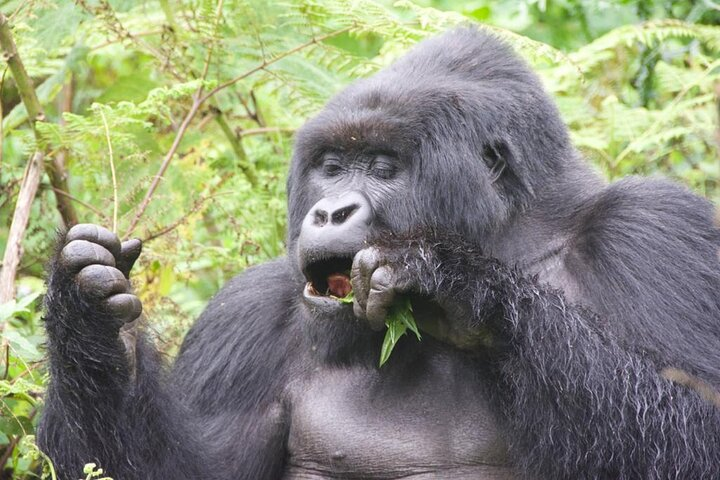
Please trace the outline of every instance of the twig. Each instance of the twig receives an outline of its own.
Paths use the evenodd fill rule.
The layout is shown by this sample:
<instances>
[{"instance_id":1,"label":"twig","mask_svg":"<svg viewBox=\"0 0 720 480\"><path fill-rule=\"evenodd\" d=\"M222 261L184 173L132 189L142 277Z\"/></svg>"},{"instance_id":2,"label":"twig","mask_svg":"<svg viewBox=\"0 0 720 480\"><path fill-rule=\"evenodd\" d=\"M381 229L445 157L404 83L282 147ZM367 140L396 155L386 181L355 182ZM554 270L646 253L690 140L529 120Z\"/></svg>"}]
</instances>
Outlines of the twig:
<instances>
[{"instance_id":1,"label":"twig","mask_svg":"<svg viewBox=\"0 0 720 480\"><path fill-rule=\"evenodd\" d=\"M116 174L113 151L108 123L102 108L100 108L99 111L103 122L109 154L109 160L112 178L113 192L113 209L112 230L115 234L117 231L118 201L118 192Z\"/></svg>"},{"instance_id":2,"label":"twig","mask_svg":"<svg viewBox=\"0 0 720 480\"><path fill-rule=\"evenodd\" d=\"M4 469L6 463L12 454L14 450L22 436L23 435L17 435L13 436L10 436L10 441L7 445L0 459L0 468Z\"/></svg>"},{"instance_id":3,"label":"twig","mask_svg":"<svg viewBox=\"0 0 720 480\"><path fill-rule=\"evenodd\" d=\"M161 35L164 31L164 29L159 29L157 30L153 30L141 32L133 33L129 33L131 38L138 38L146 36ZM107 41L103 43L90 48L90 51L98 50L114 44L123 42L126 38L115 38L117 39Z\"/></svg>"},{"instance_id":4,"label":"twig","mask_svg":"<svg viewBox=\"0 0 720 480\"><path fill-rule=\"evenodd\" d=\"M189 211L174 222L149 235L141 241L145 243L171 232L179 226L187 221L190 216L199 211L202 206L208 201L216 198L226 193L233 193L231 192L223 192L215 194L215 193L232 175L231 173L227 173L221 177L220 181L210 189L210 194L199 199L195 202Z\"/></svg>"},{"instance_id":5,"label":"twig","mask_svg":"<svg viewBox=\"0 0 720 480\"><path fill-rule=\"evenodd\" d=\"M67 192L51 187L54 193L64 196L71 200L88 209L102 218L106 217L104 213L100 210L92 205L74 196Z\"/></svg>"},{"instance_id":6,"label":"twig","mask_svg":"<svg viewBox=\"0 0 720 480\"><path fill-rule=\"evenodd\" d=\"M196 201L189 211L174 222L166 226L142 239L142 243L146 244L152 240L156 239L171 232L184 223L194 214L199 210L206 201L211 199L213 197L203 197Z\"/></svg>"},{"instance_id":7,"label":"twig","mask_svg":"<svg viewBox=\"0 0 720 480\"><path fill-rule=\"evenodd\" d=\"M241 137L256 135L260 135L274 133L294 133L297 129L290 127L260 127L262 128L244 129L239 132Z\"/></svg>"},{"instance_id":8,"label":"twig","mask_svg":"<svg viewBox=\"0 0 720 480\"><path fill-rule=\"evenodd\" d=\"M308 47L322 42L330 38L346 33L354 28L354 24L345 28L331 32L325 35L317 37L313 37L311 40L278 55L268 60L264 60L261 64L232 79L217 86L211 90L201 98L201 103L210 98L220 91L231 86L257 72L263 70L269 66Z\"/></svg>"},{"instance_id":9,"label":"twig","mask_svg":"<svg viewBox=\"0 0 720 480\"><path fill-rule=\"evenodd\" d=\"M4 136L3 123L4 122L0 121L0 173L2 172L2 168L4 144ZM3 70L2 76L0 79L0 97L4 92L5 80L8 69L7 65ZM0 102L0 119L4 118L4 114L2 106L2 102Z\"/></svg>"},{"instance_id":10,"label":"twig","mask_svg":"<svg viewBox=\"0 0 720 480\"><path fill-rule=\"evenodd\" d=\"M201 105L198 100L194 100L190 109L180 126L173 142L169 150L165 156L158 171L154 177L148 190L123 238L128 238L133 232L151 200L163 176L176 152L183 137L188 127Z\"/></svg>"},{"instance_id":11,"label":"twig","mask_svg":"<svg viewBox=\"0 0 720 480\"><path fill-rule=\"evenodd\" d=\"M3 266L0 272L0 304L9 301L13 296L15 278L22 254L22 239L27 228L31 206L37 192L44 163L44 154L39 151L33 154L26 167L15 208L3 258ZM37 128L37 121L44 118L43 113L31 80L26 71L17 50L7 18L0 12L0 45L16 85L22 101L26 109L38 144L42 144L40 134ZM65 173L61 165L55 161L47 164L46 169L52 186L68 191ZM77 223L77 217L73 204L63 197L56 195L57 207L66 225Z\"/></svg>"},{"instance_id":12,"label":"twig","mask_svg":"<svg viewBox=\"0 0 720 480\"><path fill-rule=\"evenodd\" d=\"M181 124L169 151L165 156L158 171L154 177L152 182L129 227L124 236L125 239L131 235L148 206L162 178L175 154L184 135L187 129L202 105L205 101L200 99L203 92L205 79L208 73L215 41L213 41L208 48L198 89L192 97L193 101L192 105ZM219 0L216 12L216 29L219 22L223 0ZM213 36L213 40L217 37Z\"/></svg>"},{"instance_id":13,"label":"twig","mask_svg":"<svg viewBox=\"0 0 720 480\"><path fill-rule=\"evenodd\" d=\"M134 231L140 219L146 210L162 178L174 156L190 124L199 110L202 104L219 92L283 59L308 47L351 30L353 25L310 40L269 60L264 60L261 64L234 78L216 87L203 95L203 81L193 97L193 102L189 110L179 128L174 140L149 188L123 238L128 238Z\"/></svg>"},{"instance_id":14,"label":"twig","mask_svg":"<svg viewBox=\"0 0 720 480\"><path fill-rule=\"evenodd\" d=\"M12 436L9 443L3 452L2 456L0 456L0 469L4 469L6 463L12 454L15 448L19 442L23 435L16 435ZM29 415L28 414L28 419L32 420L35 416L37 412L37 408L33 408ZM27 433L26 431L22 433Z\"/></svg>"},{"instance_id":15,"label":"twig","mask_svg":"<svg viewBox=\"0 0 720 480\"><path fill-rule=\"evenodd\" d=\"M22 256L22 241L28 222L32 203L38 189L42 172L44 155L37 150L32 156L26 167L17 200L3 258L2 268L0 272L0 304L10 301L14 295L14 284L16 272Z\"/></svg>"},{"instance_id":16,"label":"twig","mask_svg":"<svg viewBox=\"0 0 720 480\"><path fill-rule=\"evenodd\" d=\"M238 166L252 187L257 185L257 178L253 168L248 161L247 155L239 139L228 125L222 113L218 109L215 115L215 119L231 145L235 154L238 158Z\"/></svg>"}]
</instances>

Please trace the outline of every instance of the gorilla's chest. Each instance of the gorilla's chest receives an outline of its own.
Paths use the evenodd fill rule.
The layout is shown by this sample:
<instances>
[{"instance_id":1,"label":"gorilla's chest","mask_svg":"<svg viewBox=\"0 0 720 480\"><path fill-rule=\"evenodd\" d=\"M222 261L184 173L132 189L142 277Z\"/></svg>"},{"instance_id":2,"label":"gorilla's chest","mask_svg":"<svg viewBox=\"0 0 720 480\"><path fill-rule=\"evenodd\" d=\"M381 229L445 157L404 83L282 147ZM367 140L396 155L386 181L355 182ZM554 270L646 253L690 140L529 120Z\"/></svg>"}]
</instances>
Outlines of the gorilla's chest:
<instances>
[{"instance_id":1,"label":"gorilla's chest","mask_svg":"<svg viewBox=\"0 0 720 480\"><path fill-rule=\"evenodd\" d=\"M421 367L410 365L402 371L380 372L363 368L320 371L317 375L305 382L298 382L291 394L291 425L288 448L289 454L286 478L423 478L512 478L508 469L503 466L507 460L506 442L487 404L487 392L481 382L468 383L467 379L476 377L467 367L446 356L423 360Z\"/></svg>"}]
</instances>

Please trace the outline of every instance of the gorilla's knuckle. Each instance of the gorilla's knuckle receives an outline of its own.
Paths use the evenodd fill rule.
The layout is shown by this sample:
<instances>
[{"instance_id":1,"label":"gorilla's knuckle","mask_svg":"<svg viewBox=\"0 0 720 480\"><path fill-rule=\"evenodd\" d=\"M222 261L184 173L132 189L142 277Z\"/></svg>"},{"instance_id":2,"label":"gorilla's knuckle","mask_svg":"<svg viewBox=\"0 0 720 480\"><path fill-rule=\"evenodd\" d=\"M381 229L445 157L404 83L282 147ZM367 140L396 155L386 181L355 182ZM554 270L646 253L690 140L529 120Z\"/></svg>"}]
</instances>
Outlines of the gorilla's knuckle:
<instances>
[{"instance_id":1,"label":"gorilla's knuckle","mask_svg":"<svg viewBox=\"0 0 720 480\"><path fill-rule=\"evenodd\" d=\"M355 257L354 262L360 270L365 272L376 268L379 263L380 256L378 248L372 247L368 247L358 252Z\"/></svg>"},{"instance_id":2,"label":"gorilla's knuckle","mask_svg":"<svg viewBox=\"0 0 720 480\"><path fill-rule=\"evenodd\" d=\"M108 312L113 316L124 321L131 321L140 316L142 312L142 303L136 295L127 293L121 293L110 296L105 302L105 306Z\"/></svg>"},{"instance_id":3,"label":"gorilla's knuckle","mask_svg":"<svg viewBox=\"0 0 720 480\"><path fill-rule=\"evenodd\" d=\"M394 286L395 275L393 269L388 266L383 266L376 269L372 274L370 281L370 285L371 291L382 291L390 289Z\"/></svg>"},{"instance_id":4,"label":"gorilla's knuckle","mask_svg":"<svg viewBox=\"0 0 720 480\"><path fill-rule=\"evenodd\" d=\"M366 319L365 309L364 308L357 299L357 296L355 300L353 303L353 312L354 316L362 320Z\"/></svg>"},{"instance_id":5,"label":"gorilla's knuckle","mask_svg":"<svg viewBox=\"0 0 720 480\"><path fill-rule=\"evenodd\" d=\"M62 250L60 256L60 261L62 266L70 270L79 270L91 264L97 264L115 267L115 258L107 249L100 245L89 241L81 240L74 240L67 244Z\"/></svg>"},{"instance_id":6,"label":"gorilla's knuckle","mask_svg":"<svg viewBox=\"0 0 720 480\"><path fill-rule=\"evenodd\" d=\"M76 279L78 285L81 291L89 296L99 298L106 297L112 294L125 293L129 287L129 283L121 271L113 267L102 265L94 264L85 267L77 274Z\"/></svg>"},{"instance_id":7,"label":"gorilla's knuckle","mask_svg":"<svg viewBox=\"0 0 720 480\"><path fill-rule=\"evenodd\" d=\"M83 240L101 245L111 252L115 257L119 256L121 249L121 244L118 236L111 231L101 226L93 224L77 224L68 231L65 238L65 242L68 243L79 240Z\"/></svg>"}]
</instances>

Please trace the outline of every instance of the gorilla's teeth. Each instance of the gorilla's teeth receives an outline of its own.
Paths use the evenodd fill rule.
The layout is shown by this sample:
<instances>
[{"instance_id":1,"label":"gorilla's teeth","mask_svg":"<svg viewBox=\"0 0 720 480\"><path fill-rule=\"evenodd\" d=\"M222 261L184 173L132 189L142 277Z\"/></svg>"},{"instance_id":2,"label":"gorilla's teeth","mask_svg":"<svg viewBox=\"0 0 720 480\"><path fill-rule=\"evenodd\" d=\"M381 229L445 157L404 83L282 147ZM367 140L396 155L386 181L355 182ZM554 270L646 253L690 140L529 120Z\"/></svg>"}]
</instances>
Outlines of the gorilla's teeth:
<instances>
[{"instance_id":1,"label":"gorilla's teeth","mask_svg":"<svg viewBox=\"0 0 720 480\"><path fill-rule=\"evenodd\" d=\"M320 294L315 287L312 282L308 282L307 285L307 289L309 293L310 294L314 296L320 296Z\"/></svg>"}]
</instances>

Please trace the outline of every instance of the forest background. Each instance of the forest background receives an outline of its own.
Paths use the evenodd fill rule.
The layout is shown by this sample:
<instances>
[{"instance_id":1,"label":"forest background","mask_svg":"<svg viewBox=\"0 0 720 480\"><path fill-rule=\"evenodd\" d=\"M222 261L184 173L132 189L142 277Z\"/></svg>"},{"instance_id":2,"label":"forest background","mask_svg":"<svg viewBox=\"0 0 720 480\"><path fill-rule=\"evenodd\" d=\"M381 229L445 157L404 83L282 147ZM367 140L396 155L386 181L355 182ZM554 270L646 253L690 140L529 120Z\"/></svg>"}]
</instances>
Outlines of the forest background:
<instances>
[{"instance_id":1,"label":"forest background","mask_svg":"<svg viewBox=\"0 0 720 480\"><path fill-rule=\"evenodd\" d=\"M34 433L47 377L43 362L42 302L44 269L60 230L75 223L99 223L115 230L122 238L139 237L146 245L132 276L160 348L171 358L190 325L222 283L249 266L285 253L285 180L295 130L332 96L355 78L369 76L423 38L471 21L504 37L538 71L571 130L574 144L609 180L630 174L663 174L716 202L720 195L720 3L714 1L498 0L377 0L224 0L55 0L9 1L0 6L0 252L0 479L52 478L55 472L34 445ZM99 478L99 471L88 468L88 478Z\"/></svg>"}]
</instances>

